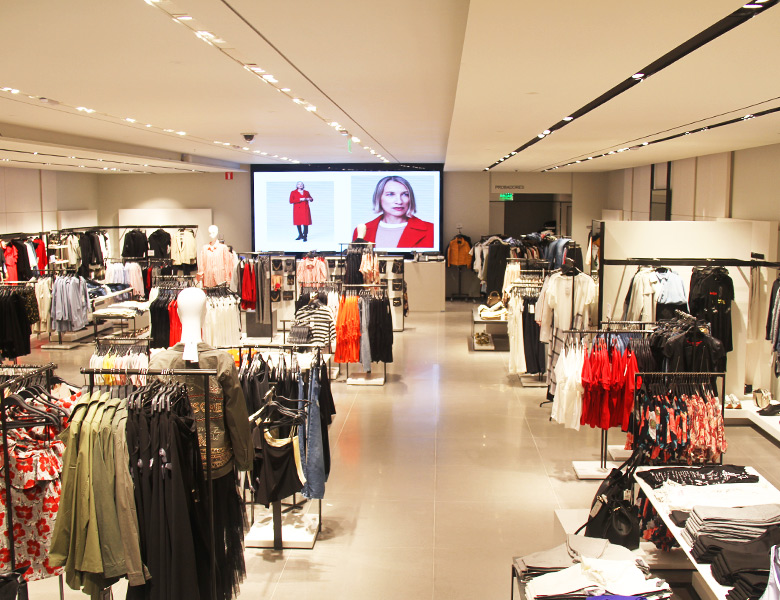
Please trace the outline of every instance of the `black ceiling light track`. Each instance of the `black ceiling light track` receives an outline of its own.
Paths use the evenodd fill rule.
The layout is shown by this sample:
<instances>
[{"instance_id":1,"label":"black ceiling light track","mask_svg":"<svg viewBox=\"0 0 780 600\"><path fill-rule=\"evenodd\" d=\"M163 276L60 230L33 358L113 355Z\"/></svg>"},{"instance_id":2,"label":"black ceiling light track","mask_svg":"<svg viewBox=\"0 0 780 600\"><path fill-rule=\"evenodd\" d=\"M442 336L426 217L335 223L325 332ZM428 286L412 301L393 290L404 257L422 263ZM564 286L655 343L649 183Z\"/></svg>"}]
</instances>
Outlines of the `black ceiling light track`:
<instances>
[{"instance_id":1,"label":"black ceiling light track","mask_svg":"<svg viewBox=\"0 0 780 600\"><path fill-rule=\"evenodd\" d=\"M651 145L669 141L679 138L746 121L780 112L780 107L773 108L760 111L740 117L733 118L728 120L678 133L639 144L591 156L584 159L580 159L541 170L543 172L548 172L569 166L627 151L640 149Z\"/></svg>"},{"instance_id":2,"label":"black ceiling light track","mask_svg":"<svg viewBox=\"0 0 780 600\"><path fill-rule=\"evenodd\" d=\"M651 76L661 71L698 49L744 23L778 4L780 0L757 0L744 5L646 66L587 104L573 112L483 170L489 170L499 165L508 159L532 146L574 120L583 116L632 88Z\"/></svg>"}]
</instances>

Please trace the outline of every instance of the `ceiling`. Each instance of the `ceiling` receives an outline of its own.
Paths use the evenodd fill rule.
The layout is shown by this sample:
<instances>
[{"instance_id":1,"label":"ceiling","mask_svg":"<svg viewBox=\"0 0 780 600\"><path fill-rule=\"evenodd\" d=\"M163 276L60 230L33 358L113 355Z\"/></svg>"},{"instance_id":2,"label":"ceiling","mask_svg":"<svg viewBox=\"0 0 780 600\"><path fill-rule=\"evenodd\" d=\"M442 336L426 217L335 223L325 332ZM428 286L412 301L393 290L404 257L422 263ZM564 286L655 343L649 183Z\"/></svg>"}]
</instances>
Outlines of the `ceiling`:
<instances>
[{"instance_id":1,"label":"ceiling","mask_svg":"<svg viewBox=\"0 0 780 600\"><path fill-rule=\"evenodd\" d=\"M254 0L128 0L123 2L38 0L5 4L0 29L5 48L0 67L0 165L107 173L135 172L158 173L237 170L248 164L349 163L445 163L446 170L481 170L742 5L738 0L711 0L626 2L622 0L519 2L515 0L402 0L380 5L366 0L261 2ZM780 8L773 7L497 166L496 170L538 171L582 158L564 171L603 171L780 142L780 113L594 160L590 156L780 105ZM256 134L250 145L242 133Z\"/></svg>"}]
</instances>

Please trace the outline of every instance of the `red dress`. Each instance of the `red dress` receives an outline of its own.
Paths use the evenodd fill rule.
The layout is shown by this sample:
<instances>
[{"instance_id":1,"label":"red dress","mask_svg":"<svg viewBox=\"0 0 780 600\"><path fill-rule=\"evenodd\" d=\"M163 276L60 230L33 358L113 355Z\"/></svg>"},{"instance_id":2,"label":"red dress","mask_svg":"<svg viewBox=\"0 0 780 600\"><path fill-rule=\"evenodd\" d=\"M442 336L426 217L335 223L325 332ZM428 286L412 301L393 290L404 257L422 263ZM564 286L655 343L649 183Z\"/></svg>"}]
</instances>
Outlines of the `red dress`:
<instances>
[{"instance_id":1,"label":"red dress","mask_svg":"<svg viewBox=\"0 0 780 600\"><path fill-rule=\"evenodd\" d=\"M289 202L294 205L293 212L293 217L294 225L299 226L312 224L311 214L308 200L303 200L306 198L312 198L309 192L305 190L301 192L295 188L290 194Z\"/></svg>"}]
</instances>

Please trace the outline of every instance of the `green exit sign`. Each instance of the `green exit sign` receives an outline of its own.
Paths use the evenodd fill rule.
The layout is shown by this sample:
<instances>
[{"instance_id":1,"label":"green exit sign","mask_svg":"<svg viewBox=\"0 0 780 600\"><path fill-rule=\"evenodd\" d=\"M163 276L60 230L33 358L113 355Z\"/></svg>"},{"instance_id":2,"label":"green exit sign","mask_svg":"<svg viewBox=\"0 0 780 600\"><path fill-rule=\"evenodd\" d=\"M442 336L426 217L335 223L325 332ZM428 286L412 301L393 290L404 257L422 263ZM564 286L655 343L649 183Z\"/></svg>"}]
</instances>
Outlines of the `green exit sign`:
<instances>
[{"instance_id":1,"label":"green exit sign","mask_svg":"<svg viewBox=\"0 0 780 600\"><path fill-rule=\"evenodd\" d=\"M501 193L499 196L500 200L513 200L513 194L511 193Z\"/></svg>"}]
</instances>

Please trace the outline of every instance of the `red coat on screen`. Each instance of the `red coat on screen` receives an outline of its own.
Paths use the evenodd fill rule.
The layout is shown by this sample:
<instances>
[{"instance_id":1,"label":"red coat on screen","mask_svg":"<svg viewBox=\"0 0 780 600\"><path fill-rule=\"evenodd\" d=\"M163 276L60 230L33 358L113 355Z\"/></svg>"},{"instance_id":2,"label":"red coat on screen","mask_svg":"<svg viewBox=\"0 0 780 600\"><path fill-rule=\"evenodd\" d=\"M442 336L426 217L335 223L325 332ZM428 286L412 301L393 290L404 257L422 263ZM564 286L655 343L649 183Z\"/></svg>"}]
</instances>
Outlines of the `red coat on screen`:
<instances>
[{"instance_id":1,"label":"red coat on screen","mask_svg":"<svg viewBox=\"0 0 780 600\"><path fill-rule=\"evenodd\" d=\"M307 198L311 199L312 198L309 192L305 190L301 192L295 188L290 194L289 202L294 205L293 212L293 224L297 226L302 225L311 225L312 223L311 214L309 206L309 200L304 200Z\"/></svg>"},{"instance_id":2,"label":"red coat on screen","mask_svg":"<svg viewBox=\"0 0 780 600\"><path fill-rule=\"evenodd\" d=\"M433 240L434 228L432 223L424 221L415 217L411 217L403 231L399 240L397 248L433 248ZM377 231L382 215L365 224L366 232L362 238L369 242L375 242ZM353 233L353 241L358 238L358 231L356 228Z\"/></svg>"}]
</instances>

